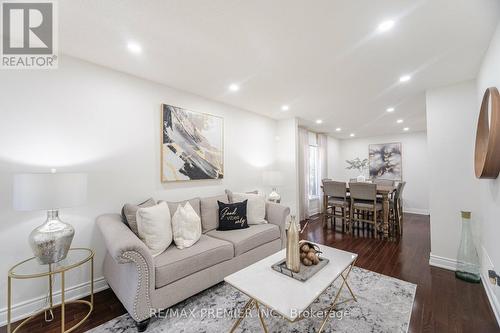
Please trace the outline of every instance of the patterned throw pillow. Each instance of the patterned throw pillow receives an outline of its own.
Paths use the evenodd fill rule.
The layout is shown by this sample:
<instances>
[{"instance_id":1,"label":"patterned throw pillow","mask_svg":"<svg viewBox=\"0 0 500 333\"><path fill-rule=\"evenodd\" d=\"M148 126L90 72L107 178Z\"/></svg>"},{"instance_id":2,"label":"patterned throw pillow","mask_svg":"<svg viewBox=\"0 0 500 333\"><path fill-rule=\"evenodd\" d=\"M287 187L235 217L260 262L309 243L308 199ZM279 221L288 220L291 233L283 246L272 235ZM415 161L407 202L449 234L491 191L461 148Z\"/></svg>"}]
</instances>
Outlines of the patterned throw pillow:
<instances>
[{"instance_id":1,"label":"patterned throw pillow","mask_svg":"<svg viewBox=\"0 0 500 333\"><path fill-rule=\"evenodd\" d=\"M218 201L219 211L219 225L217 229L221 231L241 229L248 228L247 216L246 212L247 208L247 200L241 202L233 203L229 203L229 204Z\"/></svg>"}]
</instances>

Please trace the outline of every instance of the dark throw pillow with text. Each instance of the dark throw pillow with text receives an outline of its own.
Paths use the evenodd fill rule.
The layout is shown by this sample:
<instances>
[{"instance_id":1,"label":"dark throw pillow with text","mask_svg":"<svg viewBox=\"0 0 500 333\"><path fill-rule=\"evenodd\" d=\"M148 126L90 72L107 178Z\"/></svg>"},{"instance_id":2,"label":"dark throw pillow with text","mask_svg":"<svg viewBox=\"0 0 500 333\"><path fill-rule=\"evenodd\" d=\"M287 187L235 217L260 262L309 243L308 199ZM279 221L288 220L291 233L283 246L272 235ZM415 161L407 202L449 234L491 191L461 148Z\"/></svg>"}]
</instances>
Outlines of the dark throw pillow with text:
<instances>
[{"instance_id":1,"label":"dark throw pillow with text","mask_svg":"<svg viewBox=\"0 0 500 333\"><path fill-rule=\"evenodd\" d=\"M242 202L232 203L225 203L218 201L219 211L219 224L217 230L223 231L241 229L248 228L247 215L247 200Z\"/></svg>"}]
</instances>

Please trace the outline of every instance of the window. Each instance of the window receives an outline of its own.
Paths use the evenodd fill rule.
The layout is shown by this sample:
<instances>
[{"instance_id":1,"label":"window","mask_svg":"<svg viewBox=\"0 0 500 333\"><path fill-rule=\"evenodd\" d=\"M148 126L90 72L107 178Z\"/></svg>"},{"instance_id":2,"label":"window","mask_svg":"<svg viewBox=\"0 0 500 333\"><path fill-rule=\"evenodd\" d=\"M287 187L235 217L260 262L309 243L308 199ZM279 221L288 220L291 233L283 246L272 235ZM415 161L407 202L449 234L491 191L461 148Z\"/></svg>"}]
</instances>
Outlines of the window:
<instances>
[{"instance_id":1,"label":"window","mask_svg":"<svg viewBox=\"0 0 500 333\"><path fill-rule=\"evenodd\" d=\"M319 169L318 171L319 164L319 160L318 162L319 156L318 147L315 145L310 145L309 148L309 198L315 198L319 196Z\"/></svg>"}]
</instances>

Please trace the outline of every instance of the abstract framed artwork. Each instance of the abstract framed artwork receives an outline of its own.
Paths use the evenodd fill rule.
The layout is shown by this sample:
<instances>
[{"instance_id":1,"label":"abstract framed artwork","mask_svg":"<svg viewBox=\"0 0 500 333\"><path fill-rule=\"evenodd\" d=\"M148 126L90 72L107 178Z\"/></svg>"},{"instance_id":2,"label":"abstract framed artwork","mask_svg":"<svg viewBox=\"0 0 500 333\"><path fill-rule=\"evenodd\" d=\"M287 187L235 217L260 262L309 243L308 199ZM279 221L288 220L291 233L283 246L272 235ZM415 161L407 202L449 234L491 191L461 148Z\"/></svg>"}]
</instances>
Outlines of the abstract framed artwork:
<instances>
[{"instance_id":1,"label":"abstract framed artwork","mask_svg":"<svg viewBox=\"0 0 500 333\"><path fill-rule=\"evenodd\" d=\"M402 154L401 143L385 143L381 144L369 144L369 175L371 179L384 179L402 181Z\"/></svg>"},{"instance_id":2,"label":"abstract framed artwork","mask_svg":"<svg viewBox=\"0 0 500 333\"><path fill-rule=\"evenodd\" d=\"M223 147L223 118L203 113L195 112L171 105L162 104L161 115L161 182L218 179L222 179L224 174L223 168L224 164Z\"/></svg>"}]
</instances>

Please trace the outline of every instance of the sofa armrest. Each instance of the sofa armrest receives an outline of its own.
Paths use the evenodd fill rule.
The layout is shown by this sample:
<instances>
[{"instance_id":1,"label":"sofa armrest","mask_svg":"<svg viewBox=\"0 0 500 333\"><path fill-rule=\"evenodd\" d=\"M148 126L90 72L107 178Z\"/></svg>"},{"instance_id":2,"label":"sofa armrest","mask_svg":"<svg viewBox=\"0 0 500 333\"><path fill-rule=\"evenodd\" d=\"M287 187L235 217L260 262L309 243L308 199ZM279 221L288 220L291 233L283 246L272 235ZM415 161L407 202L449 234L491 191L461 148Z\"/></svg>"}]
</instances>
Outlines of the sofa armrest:
<instances>
[{"instance_id":1,"label":"sofa armrest","mask_svg":"<svg viewBox=\"0 0 500 333\"><path fill-rule=\"evenodd\" d=\"M286 244L286 225L287 219L290 213L290 208L286 206L279 204L271 202L266 202L266 218L268 222L274 224L278 226L280 230L280 236L282 243L281 245L283 249Z\"/></svg>"},{"instance_id":2,"label":"sofa armrest","mask_svg":"<svg viewBox=\"0 0 500 333\"><path fill-rule=\"evenodd\" d=\"M105 260L105 264L110 267L104 267L105 276L113 290L135 320L139 321L151 316L151 306L150 294L155 290L155 270L153 257L145 244L122 222L120 214L106 214L98 217L96 221L104 238L109 257L113 259L107 264ZM132 269L133 273L129 271Z\"/></svg>"},{"instance_id":3,"label":"sofa armrest","mask_svg":"<svg viewBox=\"0 0 500 333\"><path fill-rule=\"evenodd\" d=\"M109 253L117 263L127 263L132 262L127 253L132 252L136 252L142 256L148 264L154 267L152 255L146 245L123 223L119 214L105 214L97 217L97 224L100 229L105 241L106 247Z\"/></svg>"}]
</instances>

